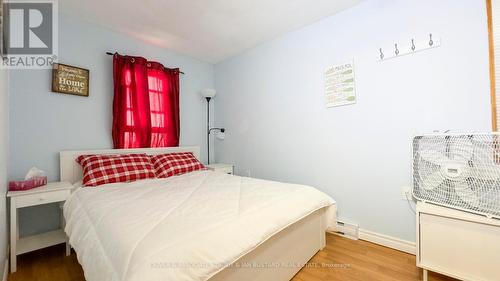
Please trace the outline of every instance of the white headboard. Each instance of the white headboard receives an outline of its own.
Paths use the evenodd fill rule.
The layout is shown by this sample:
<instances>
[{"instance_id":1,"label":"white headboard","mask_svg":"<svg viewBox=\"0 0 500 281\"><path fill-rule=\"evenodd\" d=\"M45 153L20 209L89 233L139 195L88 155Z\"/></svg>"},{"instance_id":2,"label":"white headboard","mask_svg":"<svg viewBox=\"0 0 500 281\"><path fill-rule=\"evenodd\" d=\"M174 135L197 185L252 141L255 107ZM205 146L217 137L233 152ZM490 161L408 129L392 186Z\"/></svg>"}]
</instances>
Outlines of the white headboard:
<instances>
[{"instance_id":1,"label":"white headboard","mask_svg":"<svg viewBox=\"0 0 500 281\"><path fill-rule=\"evenodd\" d=\"M60 181L66 181L72 183L77 182L81 180L83 176L81 167L75 160L78 156L86 154L128 154L141 153L150 155L154 155L170 153L177 152L192 152L197 159L199 159L200 153L200 148L196 146L190 147L176 147L154 148L123 149L92 150L76 151L60 151Z\"/></svg>"}]
</instances>

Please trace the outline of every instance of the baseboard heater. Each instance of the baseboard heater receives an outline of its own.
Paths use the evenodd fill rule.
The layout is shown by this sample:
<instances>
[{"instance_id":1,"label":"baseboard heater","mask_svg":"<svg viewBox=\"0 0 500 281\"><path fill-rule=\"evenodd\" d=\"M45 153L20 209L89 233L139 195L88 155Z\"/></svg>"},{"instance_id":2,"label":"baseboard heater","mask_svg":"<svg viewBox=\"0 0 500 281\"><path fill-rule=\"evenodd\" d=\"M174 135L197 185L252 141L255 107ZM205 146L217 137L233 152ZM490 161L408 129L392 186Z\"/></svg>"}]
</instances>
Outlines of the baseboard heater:
<instances>
[{"instance_id":1,"label":"baseboard heater","mask_svg":"<svg viewBox=\"0 0 500 281\"><path fill-rule=\"evenodd\" d=\"M350 223L339 221L337 221L337 231L333 233L350 239L357 240L359 239L359 225L357 224Z\"/></svg>"}]
</instances>

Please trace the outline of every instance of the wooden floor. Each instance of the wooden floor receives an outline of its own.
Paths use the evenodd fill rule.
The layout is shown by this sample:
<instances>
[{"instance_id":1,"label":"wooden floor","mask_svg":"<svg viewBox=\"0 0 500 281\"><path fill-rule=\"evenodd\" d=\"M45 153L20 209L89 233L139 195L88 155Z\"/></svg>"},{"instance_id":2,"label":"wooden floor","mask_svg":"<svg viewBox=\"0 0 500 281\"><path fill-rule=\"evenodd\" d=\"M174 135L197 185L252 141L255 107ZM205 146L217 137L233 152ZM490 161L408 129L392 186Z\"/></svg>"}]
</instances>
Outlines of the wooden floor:
<instances>
[{"instance_id":1,"label":"wooden floor","mask_svg":"<svg viewBox=\"0 0 500 281\"><path fill-rule=\"evenodd\" d=\"M296 281L318 281L322 280L357 281L377 280L384 281L410 281L422 280L422 270L416 267L416 256L360 240L356 241L327 233L327 244L325 248L314 256L310 261L313 265L309 268L304 268L291 280ZM455 280L455 279L429 272L429 281L446 280Z\"/></svg>"},{"instance_id":2,"label":"wooden floor","mask_svg":"<svg viewBox=\"0 0 500 281\"><path fill-rule=\"evenodd\" d=\"M294 277L292 281L318 281L337 280L341 281L374 280L392 281L421 280L421 271L415 267L415 256L363 241L354 241L334 235L327 234L327 247L315 255L311 260L309 266L304 268ZM70 257L64 257L64 245L59 245L42 250L18 256L18 272L9 275L9 281L84 281L83 272L77 260L74 251ZM429 273L429 280L455 280L437 274Z\"/></svg>"}]
</instances>

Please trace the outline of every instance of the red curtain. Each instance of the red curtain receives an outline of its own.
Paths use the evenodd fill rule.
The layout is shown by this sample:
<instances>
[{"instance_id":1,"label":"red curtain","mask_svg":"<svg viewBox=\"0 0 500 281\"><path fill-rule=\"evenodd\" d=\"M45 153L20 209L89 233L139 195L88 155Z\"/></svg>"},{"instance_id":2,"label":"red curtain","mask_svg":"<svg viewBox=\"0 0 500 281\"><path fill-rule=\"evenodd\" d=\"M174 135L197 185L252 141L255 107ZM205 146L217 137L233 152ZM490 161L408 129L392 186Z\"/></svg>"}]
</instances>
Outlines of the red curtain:
<instances>
[{"instance_id":1,"label":"red curtain","mask_svg":"<svg viewBox=\"0 0 500 281\"><path fill-rule=\"evenodd\" d=\"M155 147L178 146L180 134L179 105L179 69L167 69L159 63L148 61L143 57L122 56L115 53L113 63L114 90L113 111L113 124L112 135L115 148L132 148Z\"/></svg>"}]
</instances>

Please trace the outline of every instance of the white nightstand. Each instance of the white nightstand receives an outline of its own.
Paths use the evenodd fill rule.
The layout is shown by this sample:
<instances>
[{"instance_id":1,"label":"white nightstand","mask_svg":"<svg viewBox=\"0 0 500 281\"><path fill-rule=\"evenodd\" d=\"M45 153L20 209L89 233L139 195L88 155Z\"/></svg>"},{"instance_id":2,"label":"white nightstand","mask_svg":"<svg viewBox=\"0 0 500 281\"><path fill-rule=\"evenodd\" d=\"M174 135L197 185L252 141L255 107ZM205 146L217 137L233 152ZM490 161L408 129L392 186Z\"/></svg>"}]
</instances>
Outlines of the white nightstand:
<instances>
[{"instance_id":1,"label":"white nightstand","mask_svg":"<svg viewBox=\"0 0 500 281\"><path fill-rule=\"evenodd\" d=\"M209 169L214 171L223 172L229 174L233 174L234 169L232 164L226 164L218 163L216 164L210 164L206 166Z\"/></svg>"},{"instance_id":2,"label":"white nightstand","mask_svg":"<svg viewBox=\"0 0 500 281\"><path fill-rule=\"evenodd\" d=\"M71 194L73 187L69 182L54 182L41 187L36 188L24 191L9 191L6 196L10 198L10 238L11 272L16 272L17 268L16 257L21 254L58 244L66 243L66 255L70 255L70 249L67 237L64 231L64 219L61 212L61 229L41 234L19 238L18 209L26 207L34 206L51 203L61 202L61 206Z\"/></svg>"}]
</instances>

